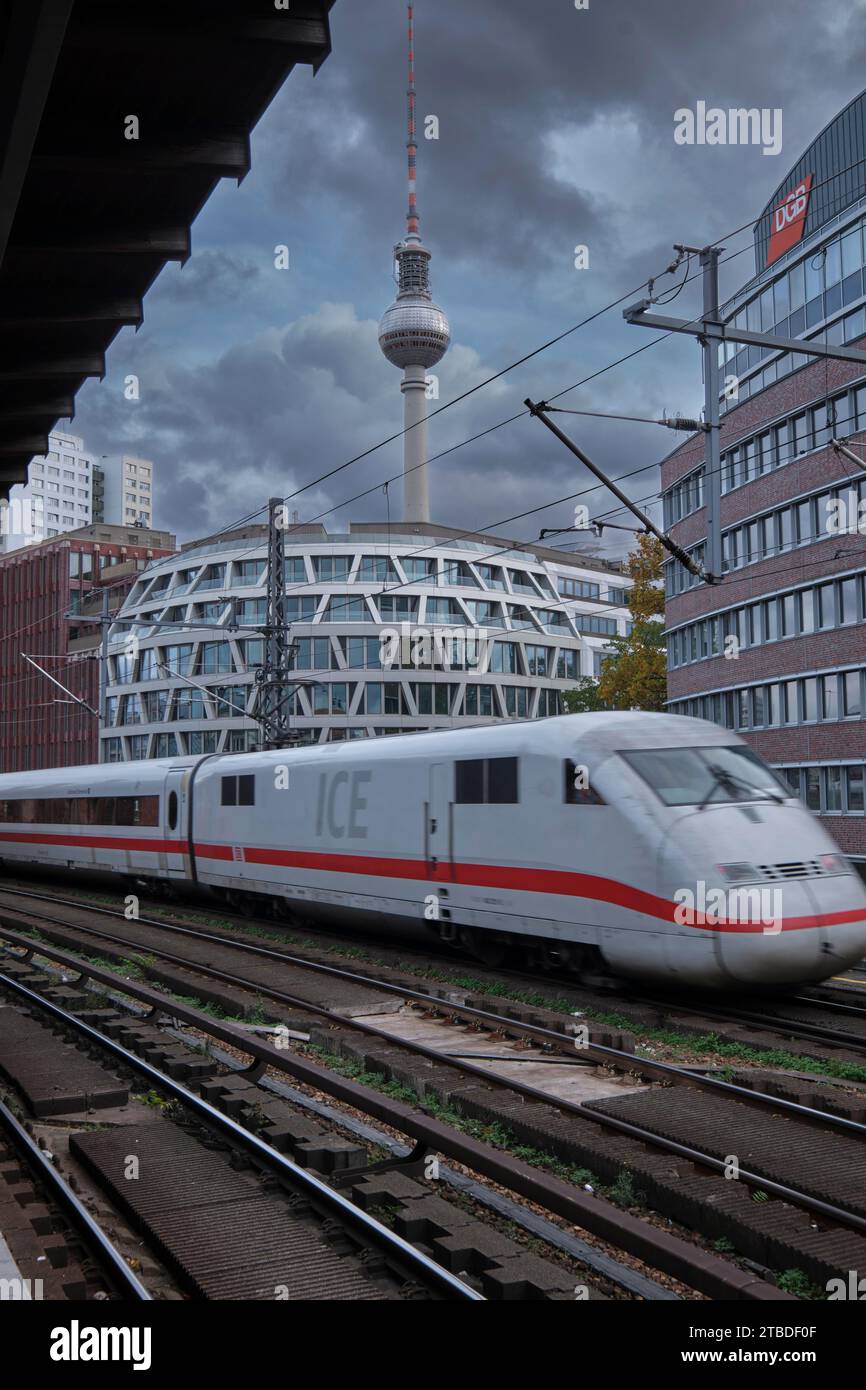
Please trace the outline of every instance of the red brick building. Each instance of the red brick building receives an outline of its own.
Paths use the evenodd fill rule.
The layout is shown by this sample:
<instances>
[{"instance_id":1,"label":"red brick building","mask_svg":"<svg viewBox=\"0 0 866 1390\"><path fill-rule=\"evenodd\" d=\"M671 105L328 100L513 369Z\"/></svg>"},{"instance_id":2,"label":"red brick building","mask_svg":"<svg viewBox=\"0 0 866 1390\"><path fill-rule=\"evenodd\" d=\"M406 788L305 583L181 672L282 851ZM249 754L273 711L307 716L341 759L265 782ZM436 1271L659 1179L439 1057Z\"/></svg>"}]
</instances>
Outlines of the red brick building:
<instances>
[{"instance_id":1,"label":"red brick building","mask_svg":"<svg viewBox=\"0 0 866 1390\"><path fill-rule=\"evenodd\" d=\"M723 402L721 448L723 579L713 587L695 580L674 561L666 572L669 709L710 719L742 734L823 820L845 851L866 871L866 473L832 448L832 437L866 460L866 366L726 343L723 373L738 380L738 398ZM777 189L755 230L757 274L723 309L724 320L754 331L866 348L866 92L829 124ZM666 528L679 544L702 559L706 528L703 436L694 436L668 457L661 466ZM806 187L811 190L800 239L776 257L768 233L778 207Z\"/></svg>"},{"instance_id":2,"label":"red brick building","mask_svg":"<svg viewBox=\"0 0 866 1390\"><path fill-rule=\"evenodd\" d=\"M153 559L175 553L176 539L168 533L97 524L0 556L0 772L92 763L98 760L99 719L72 700L25 659L25 653L96 711L99 699L99 624L74 620L95 617L102 611L103 591L109 593L109 612L116 613L141 570Z\"/></svg>"}]
</instances>

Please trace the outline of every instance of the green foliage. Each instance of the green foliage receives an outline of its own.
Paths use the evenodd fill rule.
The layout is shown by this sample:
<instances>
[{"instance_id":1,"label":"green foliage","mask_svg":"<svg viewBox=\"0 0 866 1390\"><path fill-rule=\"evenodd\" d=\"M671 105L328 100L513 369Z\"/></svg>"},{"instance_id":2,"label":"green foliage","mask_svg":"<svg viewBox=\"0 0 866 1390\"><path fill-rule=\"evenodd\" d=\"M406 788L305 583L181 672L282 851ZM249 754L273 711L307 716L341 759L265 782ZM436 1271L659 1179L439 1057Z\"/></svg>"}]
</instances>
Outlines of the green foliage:
<instances>
[{"instance_id":1,"label":"green foliage","mask_svg":"<svg viewBox=\"0 0 866 1390\"><path fill-rule=\"evenodd\" d=\"M661 583L665 550L660 542L649 534L641 533L637 539L637 547L629 556L627 570L633 582L629 592L629 605L633 626L629 636L613 638L610 643L611 658L604 662L598 684L598 695L603 708L663 711L667 689L664 625L664 593Z\"/></svg>"},{"instance_id":2,"label":"green foliage","mask_svg":"<svg viewBox=\"0 0 866 1390\"><path fill-rule=\"evenodd\" d=\"M811 1282L806 1274L798 1268L790 1268L781 1273L777 1281L780 1289L799 1298L813 1300L820 1299L825 1296L823 1291Z\"/></svg>"},{"instance_id":3,"label":"green foliage","mask_svg":"<svg viewBox=\"0 0 866 1390\"><path fill-rule=\"evenodd\" d=\"M563 692L563 701L566 712L570 714L601 711L607 708L599 693L599 683L590 676L582 676L579 680L577 686L570 690Z\"/></svg>"},{"instance_id":4,"label":"green foliage","mask_svg":"<svg viewBox=\"0 0 866 1390\"><path fill-rule=\"evenodd\" d=\"M133 1093L132 1098L140 1103L163 1112L169 1112L177 1110L178 1104L176 1100L167 1098L154 1089L150 1089L146 1093Z\"/></svg>"},{"instance_id":5,"label":"green foliage","mask_svg":"<svg viewBox=\"0 0 866 1390\"><path fill-rule=\"evenodd\" d=\"M608 1195L613 1202L625 1208L644 1205L645 1201L645 1194L637 1190L634 1185L634 1179L632 1173L626 1169L622 1169L618 1175L615 1182L608 1190Z\"/></svg>"}]
</instances>

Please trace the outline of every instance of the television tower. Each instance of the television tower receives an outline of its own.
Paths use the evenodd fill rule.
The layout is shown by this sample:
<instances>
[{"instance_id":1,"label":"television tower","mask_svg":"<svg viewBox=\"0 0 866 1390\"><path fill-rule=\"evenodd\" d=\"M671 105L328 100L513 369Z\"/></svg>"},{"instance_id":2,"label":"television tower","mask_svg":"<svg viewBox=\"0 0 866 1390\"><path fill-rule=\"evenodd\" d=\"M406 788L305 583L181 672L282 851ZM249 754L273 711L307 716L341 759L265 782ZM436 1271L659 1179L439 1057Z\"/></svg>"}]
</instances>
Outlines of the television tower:
<instances>
[{"instance_id":1,"label":"television tower","mask_svg":"<svg viewBox=\"0 0 866 1390\"><path fill-rule=\"evenodd\" d=\"M430 251L421 243L416 195L416 100L414 58L414 5L408 5L409 34L408 127L408 180L409 196L406 237L395 246L396 277L399 287L396 299L383 315L379 329L379 344L387 360L404 371L401 388L404 398L404 519L409 522L429 522L429 506L427 473L426 372L440 361L450 344L450 328L445 314L432 300L429 279Z\"/></svg>"}]
</instances>

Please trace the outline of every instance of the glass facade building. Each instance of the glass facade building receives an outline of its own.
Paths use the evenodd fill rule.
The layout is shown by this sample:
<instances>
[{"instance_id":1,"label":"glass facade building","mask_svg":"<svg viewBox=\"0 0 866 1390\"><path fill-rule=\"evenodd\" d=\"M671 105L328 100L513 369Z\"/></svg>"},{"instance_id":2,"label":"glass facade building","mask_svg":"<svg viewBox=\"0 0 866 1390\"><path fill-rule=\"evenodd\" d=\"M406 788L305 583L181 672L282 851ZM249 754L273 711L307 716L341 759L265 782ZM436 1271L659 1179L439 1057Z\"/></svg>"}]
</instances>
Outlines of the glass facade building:
<instances>
[{"instance_id":1,"label":"glass facade building","mask_svg":"<svg viewBox=\"0 0 866 1390\"><path fill-rule=\"evenodd\" d=\"M831 447L834 437L866 459L866 365L727 342L719 350L727 391L721 400L722 582L712 587L697 581L675 560L665 566L669 709L714 720L741 733L827 823L842 847L866 872L866 810L863 789L866 766L866 473ZM737 326L793 338L866 348L866 98L863 92L823 130L774 191L754 229L756 273L723 308L723 319ZM694 435L662 463L664 523L673 538L694 556L703 557L706 538L704 438Z\"/></svg>"},{"instance_id":2,"label":"glass facade building","mask_svg":"<svg viewBox=\"0 0 866 1390\"><path fill-rule=\"evenodd\" d=\"M563 713L562 695L582 676L597 676L612 637L626 633L628 580L617 565L546 548L518 549L500 538L449 534L445 528L419 525L407 535L361 525L340 536L312 526L286 535L284 577L295 684L290 695L291 726L301 740L324 742L511 719L541 718ZM136 582L110 635L105 718L101 734L101 759L110 761L251 749L261 746L258 673L265 659L266 539L264 527L186 547L149 567Z\"/></svg>"}]
</instances>

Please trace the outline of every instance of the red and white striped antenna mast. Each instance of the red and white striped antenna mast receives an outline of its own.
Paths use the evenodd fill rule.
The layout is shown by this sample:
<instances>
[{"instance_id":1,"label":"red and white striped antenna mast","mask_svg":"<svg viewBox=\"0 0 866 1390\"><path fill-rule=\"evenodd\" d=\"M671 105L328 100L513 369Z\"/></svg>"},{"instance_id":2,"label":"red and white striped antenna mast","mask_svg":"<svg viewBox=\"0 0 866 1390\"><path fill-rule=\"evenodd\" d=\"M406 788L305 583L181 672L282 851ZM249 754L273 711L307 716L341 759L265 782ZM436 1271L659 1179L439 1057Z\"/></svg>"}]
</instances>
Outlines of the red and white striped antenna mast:
<instances>
[{"instance_id":1,"label":"red and white striped antenna mast","mask_svg":"<svg viewBox=\"0 0 866 1390\"><path fill-rule=\"evenodd\" d=\"M419 240L419 219L417 205L417 143L416 120L416 96L414 54L414 5L409 3L408 8L408 114L408 188L409 194L407 220L408 237Z\"/></svg>"}]
</instances>

